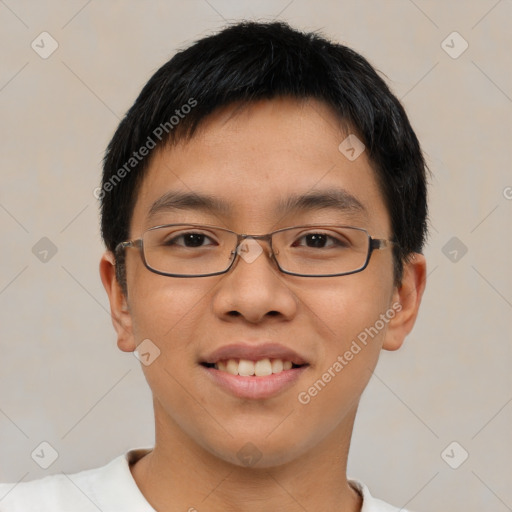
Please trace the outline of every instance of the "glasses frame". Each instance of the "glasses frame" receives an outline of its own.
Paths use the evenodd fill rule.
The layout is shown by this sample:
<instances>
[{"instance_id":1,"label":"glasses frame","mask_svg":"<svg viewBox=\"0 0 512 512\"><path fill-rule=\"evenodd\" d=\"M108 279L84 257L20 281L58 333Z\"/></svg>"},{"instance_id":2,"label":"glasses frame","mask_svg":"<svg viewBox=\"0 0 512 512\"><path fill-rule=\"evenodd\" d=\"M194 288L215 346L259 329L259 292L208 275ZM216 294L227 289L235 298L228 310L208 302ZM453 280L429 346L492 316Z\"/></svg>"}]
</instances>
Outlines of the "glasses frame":
<instances>
[{"instance_id":1,"label":"glasses frame","mask_svg":"<svg viewBox=\"0 0 512 512\"><path fill-rule=\"evenodd\" d=\"M189 223L176 223L174 224L165 224L152 227L145 230L139 238L121 242L115 247L115 254L117 258L118 252L127 248L138 248L140 252L143 263L148 270L156 274L169 277L185 278L206 277L220 275L224 274L230 271L237 259L238 251L241 242L247 239L262 240L268 242L270 249L270 253L269 258L274 261L279 271L285 274L302 277L336 277L354 274L361 272L367 268L373 251L378 250L399 245L391 240L373 238L366 229L348 225L328 224L310 224L294 226L280 229L261 235L241 234L228 229L213 225ZM282 268L277 259L272 244L272 235L285 231L298 228L347 228L356 230L365 233L368 239L368 249L364 264L359 268L352 271L334 274L304 274L288 271ZM146 232L173 226L188 226L198 228L202 227L216 229L231 233L237 236L237 242L235 248L231 253L231 260L226 269L214 273L198 274L176 274L160 271L150 266L147 261L144 249L143 238Z\"/></svg>"}]
</instances>

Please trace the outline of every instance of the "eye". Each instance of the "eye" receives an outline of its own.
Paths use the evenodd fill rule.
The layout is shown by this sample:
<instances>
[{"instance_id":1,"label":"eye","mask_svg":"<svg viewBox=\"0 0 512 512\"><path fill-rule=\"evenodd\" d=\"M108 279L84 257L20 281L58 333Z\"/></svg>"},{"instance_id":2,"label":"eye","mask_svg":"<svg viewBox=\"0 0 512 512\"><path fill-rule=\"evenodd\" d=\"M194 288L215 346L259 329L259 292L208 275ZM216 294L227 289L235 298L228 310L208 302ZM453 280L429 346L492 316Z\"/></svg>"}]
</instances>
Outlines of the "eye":
<instances>
[{"instance_id":1,"label":"eye","mask_svg":"<svg viewBox=\"0 0 512 512\"><path fill-rule=\"evenodd\" d=\"M202 233L192 232L185 232L187 233L182 233L176 236L174 233L172 237L165 238L162 243L162 245L167 246L181 246L189 248L201 247L215 244L211 238L206 235Z\"/></svg>"},{"instance_id":2,"label":"eye","mask_svg":"<svg viewBox=\"0 0 512 512\"><path fill-rule=\"evenodd\" d=\"M296 241L292 245L296 247L299 246L311 248L348 247L350 246L349 242L342 237L341 235L335 236L330 235L326 233L309 233L302 236Z\"/></svg>"}]
</instances>

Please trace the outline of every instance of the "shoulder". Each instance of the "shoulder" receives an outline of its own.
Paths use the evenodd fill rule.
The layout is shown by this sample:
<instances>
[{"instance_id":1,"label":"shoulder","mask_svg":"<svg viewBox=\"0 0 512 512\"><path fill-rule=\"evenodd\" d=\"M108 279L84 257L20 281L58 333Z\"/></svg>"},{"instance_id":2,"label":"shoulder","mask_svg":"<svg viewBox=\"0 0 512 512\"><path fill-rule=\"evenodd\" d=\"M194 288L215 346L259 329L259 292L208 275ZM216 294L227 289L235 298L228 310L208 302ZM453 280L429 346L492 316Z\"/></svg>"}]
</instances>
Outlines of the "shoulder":
<instances>
[{"instance_id":1,"label":"shoulder","mask_svg":"<svg viewBox=\"0 0 512 512\"><path fill-rule=\"evenodd\" d=\"M27 482L22 482L9 484L5 483L0 484L0 511L5 512L70 512L90 512L118 510L130 511L134 510L153 512L138 489L129 469L129 458L136 450L116 458L104 466L72 474L62 473Z\"/></svg>"},{"instance_id":2,"label":"shoulder","mask_svg":"<svg viewBox=\"0 0 512 512\"><path fill-rule=\"evenodd\" d=\"M27 482L21 482L9 484L5 483L0 484L0 510L3 512L23 512L29 510L36 510L43 512L53 510L57 512L63 510L66 505L67 499L74 495L71 481L68 481L63 474L58 474ZM80 507L78 502L77 512L81 512L87 510Z\"/></svg>"},{"instance_id":3,"label":"shoulder","mask_svg":"<svg viewBox=\"0 0 512 512\"><path fill-rule=\"evenodd\" d=\"M363 483L357 480L349 480L350 485L358 491L361 495L363 499L363 503L362 507L361 512L408 512L406 509L393 506L379 499L373 497L370 492L367 486Z\"/></svg>"},{"instance_id":4,"label":"shoulder","mask_svg":"<svg viewBox=\"0 0 512 512\"><path fill-rule=\"evenodd\" d=\"M76 512L87 512L98 509L94 502L94 496L90 498L92 484L102 472L103 467L69 475L63 473L49 476L36 480L11 484L0 484L0 511L5 512L25 512L29 510L41 512L59 512L72 509Z\"/></svg>"}]
</instances>

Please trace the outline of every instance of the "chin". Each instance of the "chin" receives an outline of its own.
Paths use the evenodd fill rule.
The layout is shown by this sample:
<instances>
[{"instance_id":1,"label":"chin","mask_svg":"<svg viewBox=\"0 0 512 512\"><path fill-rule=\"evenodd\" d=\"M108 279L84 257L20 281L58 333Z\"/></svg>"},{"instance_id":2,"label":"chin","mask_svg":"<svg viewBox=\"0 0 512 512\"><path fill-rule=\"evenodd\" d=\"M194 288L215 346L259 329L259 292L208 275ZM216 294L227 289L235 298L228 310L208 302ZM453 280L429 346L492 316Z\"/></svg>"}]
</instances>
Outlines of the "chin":
<instances>
[{"instance_id":1,"label":"chin","mask_svg":"<svg viewBox=\"0 0 512 512\"><path fill-rule=\"evenodd\" d=\"M227 463L243 468L265 469L277 467L290 463L308 451L306 444L302 445L301 440L289 432L284 432L279 435L270 433L270 438L268 434L272 429L267 429L251 434L245 430L243 435L226 436L221 440L203 440L202 446L215 457Z\"/></svg>"}]
</instances>

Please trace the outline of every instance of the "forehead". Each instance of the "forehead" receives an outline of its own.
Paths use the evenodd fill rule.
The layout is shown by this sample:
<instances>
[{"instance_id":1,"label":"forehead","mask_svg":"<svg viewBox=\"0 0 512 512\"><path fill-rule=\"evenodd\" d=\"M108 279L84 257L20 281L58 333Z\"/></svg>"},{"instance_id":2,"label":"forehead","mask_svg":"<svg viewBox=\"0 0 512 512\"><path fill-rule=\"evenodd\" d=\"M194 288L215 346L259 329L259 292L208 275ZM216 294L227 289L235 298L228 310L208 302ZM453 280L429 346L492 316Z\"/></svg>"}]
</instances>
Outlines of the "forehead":
<instances>
[{"instance_id":1,"label":"forehead","mask_svg":"<svg viewBox=\"0 0 512 512\"><path fill-rule=\"evenodd\" d=\"M352 152L346 152L359 141L324 103L311 99L304 101L285 98L254 102L243 107L231 106L220 109L204 120L197 132L190 140L155 150L138 194L132 219L132 233L138 233L159 223L201 221L251 233L283 227L297 221L315 217L316 221L349 223L388 232L389 218L377 182L376 175L364 150L355 160Z\"/></svg>"}]
</instances>

